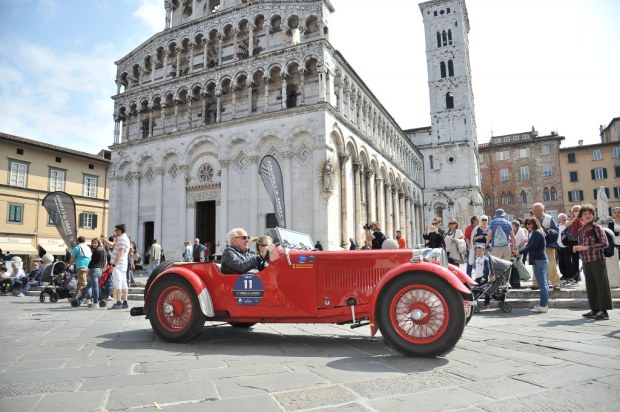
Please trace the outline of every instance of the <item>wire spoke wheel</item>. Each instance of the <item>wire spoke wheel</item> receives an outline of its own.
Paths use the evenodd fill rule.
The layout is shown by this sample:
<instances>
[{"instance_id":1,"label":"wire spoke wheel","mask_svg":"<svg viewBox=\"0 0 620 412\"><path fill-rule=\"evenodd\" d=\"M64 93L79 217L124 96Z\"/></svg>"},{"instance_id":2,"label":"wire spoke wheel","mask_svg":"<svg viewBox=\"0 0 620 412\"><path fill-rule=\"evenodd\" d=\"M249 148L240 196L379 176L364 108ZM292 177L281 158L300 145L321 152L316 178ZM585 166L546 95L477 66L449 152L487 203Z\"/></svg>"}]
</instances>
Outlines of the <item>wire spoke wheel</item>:
<instances>
[{"instance_id":1,"label":"wire spoke wheel","mask_svg":"<svg viewBox=\"0 0 620 412\"><path fill-rule=\"evenodd\" d=\"M375 316L380 330L386 342L391 347L408 356L436 356L441 355L452 349L461 337L466 321L463 297L444 280L438 276L433 274L413 272L400 275L384 286L380 293L375 310Z\"/></svg>"},{"instance_id":2,"label":"wire spoke wheel","mask_svg":"<svg viewBox=\"0 0 620 412\"><path fill-rule=\"evenodd\" d=\"M201 310L196 292L187 280L181 276L173 274L164 277L154 282L149 293L147 302L149 319L155 333L162 339L169 342L185 342L199 335L204 325L206 317Z\"/></svg>"}]
</instances>

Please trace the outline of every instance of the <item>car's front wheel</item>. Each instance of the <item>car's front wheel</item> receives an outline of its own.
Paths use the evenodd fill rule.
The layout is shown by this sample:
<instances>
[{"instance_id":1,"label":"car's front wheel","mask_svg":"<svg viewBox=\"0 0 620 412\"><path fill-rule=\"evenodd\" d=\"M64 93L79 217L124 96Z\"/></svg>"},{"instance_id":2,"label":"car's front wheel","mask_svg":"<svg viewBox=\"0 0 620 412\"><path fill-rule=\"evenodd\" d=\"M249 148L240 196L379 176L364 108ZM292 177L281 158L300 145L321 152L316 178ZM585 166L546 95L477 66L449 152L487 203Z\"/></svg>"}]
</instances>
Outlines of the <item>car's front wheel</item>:
<instances>
[{"instance_id":1,"label":"car's front wheel","mask_svg":"<svg viewBox=\"0 0 620 412\"><path fill-rule=\"evenodd\" d=\"M197 295L189 282L180 276L174 275L168 275L154 284L149 294L148 309L149 319L153 329L160 338L168 342L185 342L199 335L204 325L206 318L201 311Z\"/></svg>"},{"instance_id":2,"label":"car's front wheel","mask_svg":"<svg viewBox=\"0 0 620 412\"><path fill-rule=\"evenodd\" d=\"M381 291L376 309L376 317L379 328L384 338L390 347L408 356L439 356L451 350L456 344L462 335L465 325L465 317L463 300L459 293L455 290L444 280L428 273L407 273L392 280Z\"/></svg>"}]
</instances>

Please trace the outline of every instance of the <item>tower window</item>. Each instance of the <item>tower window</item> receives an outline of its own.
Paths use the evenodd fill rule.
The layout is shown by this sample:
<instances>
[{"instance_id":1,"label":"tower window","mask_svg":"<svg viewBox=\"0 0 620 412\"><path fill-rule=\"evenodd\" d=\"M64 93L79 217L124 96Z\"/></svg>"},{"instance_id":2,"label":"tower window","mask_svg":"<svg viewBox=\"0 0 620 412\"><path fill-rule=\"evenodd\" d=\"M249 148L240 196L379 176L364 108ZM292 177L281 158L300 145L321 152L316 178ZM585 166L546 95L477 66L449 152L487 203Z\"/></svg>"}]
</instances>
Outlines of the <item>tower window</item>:
<instances>
[{"instance_id":1,"label":"tower window","mask_svg":"<svg viewBox=\"0 0 620 412\"><path fill-rule=\"evenodd\" d=\"M454 69L452 60L448 60L448 76L450 77L454 77Z\"/></svg>"},{"instance_id":2,"label":"tower window","mask_svg":"<svg viewBox=\"0 0 620 412\"><path fill-rule=\"evenodd\" d=\"M433 169L434 169L433 159L433 155L430 155L429 158L429 163L431 171Z\"/></svg>"},{"instance_id":3,"label":"tower window","mask_svg":"<svg viewBox=\"0 0 620 412\"><path fill-rule=\"evenodd\" d=\"M446 92L446 109L453 109L454 107L454 97L452 92L448 92L447 94Z\"/></svg>"},{"instance_id":4,"label":"tower window","mask_svg":"<svg viewBox=\"0 0 620 412\"><path fill-rule=\"evenodd\" d=\"M445 62L441 62L440 65L440 69L441 77L442 79L446 77L446 66Z\"/></svg>"},{"instance_id":5,"label":"tower window","mask_svg":"<svg viewBox=\"0 0 620 412\"><path fill-rule=\"evenodd\" d=\"M441 36L440 32L437 32L437 46L438 48L441 47Z\"/></svg>"},{"instance_id":6,"label":"tower window","mask_svg":"<svg viewBox=\"0 0 620 412\"><path fill-rule=\"evenodd\" d=\"M442 46L447 46L448 42L448 37L446 31L443 31L442 34Z\"/></svg>"},{"instance_id":7,"label":"tower window","mask_svg":"<svg viewBox=\"0 0 620 412\"><path fill-rule=\"evenodd\" d=\"M448 44L451 45L452 45L452 36L451 29L449 29L447 34L448 40Z\"/></svg>"}]
</instances>

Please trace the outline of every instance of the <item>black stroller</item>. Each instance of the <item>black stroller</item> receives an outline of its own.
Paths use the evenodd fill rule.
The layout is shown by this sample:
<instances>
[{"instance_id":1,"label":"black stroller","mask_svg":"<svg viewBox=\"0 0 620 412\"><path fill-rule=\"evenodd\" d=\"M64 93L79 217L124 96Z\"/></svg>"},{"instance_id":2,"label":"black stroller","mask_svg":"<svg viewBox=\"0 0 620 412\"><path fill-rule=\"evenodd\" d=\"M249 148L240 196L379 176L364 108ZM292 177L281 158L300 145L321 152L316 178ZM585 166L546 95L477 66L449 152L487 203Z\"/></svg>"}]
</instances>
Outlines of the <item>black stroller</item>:
<instances>
[{"instance_id":1,"label":"black stroller","mask_svg":"<svg viewBox=\"0 0 620 412\"><path fill-rule=\"evenodd\" d=\"M505 302L509 282L513 266L513 262L504 260L493 256L489 256L489 280L484 284L476 286L472 288L473 299L475 303L474 312L480 312L480 307L478 302L479 298L483 297L489 300L489 298L498 302L500 308L503 312L508 313L512 311L512 305Z\"/></svg>"},{"instance_id":2,"label":"black stroller","mask_svg":"<svg viewBox=\"0 0 620 412\"><path fill-rule=\"evenodd\" d=\"M76 287L75 280L71 274L66 271L67 268L65 263L60 261L56 261L43 269L42 276L42 283L47 282L47 284L41 292L39 298L40 302L44 302L48 300L51 302L56 302L60 299L72 299L74 295L74 291Z\"/></svg>"}]
</instances>

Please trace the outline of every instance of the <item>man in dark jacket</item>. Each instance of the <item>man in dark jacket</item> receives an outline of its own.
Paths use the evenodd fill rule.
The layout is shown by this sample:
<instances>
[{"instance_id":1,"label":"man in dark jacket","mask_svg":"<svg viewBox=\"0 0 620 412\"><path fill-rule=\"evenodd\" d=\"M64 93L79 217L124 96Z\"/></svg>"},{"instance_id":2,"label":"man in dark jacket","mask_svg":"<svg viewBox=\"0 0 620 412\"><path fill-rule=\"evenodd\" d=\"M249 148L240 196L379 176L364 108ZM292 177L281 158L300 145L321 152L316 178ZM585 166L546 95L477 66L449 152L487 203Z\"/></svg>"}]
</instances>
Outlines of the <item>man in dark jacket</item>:
<instances>
[{"instance_id":1,"label":"man in dark jacket","mask_svg":"<svg viewBox=\"0 0 620 412\"><path fill-rule=\"evenodd\" d=\"M265 266L265 261L268 255L262 256L249 249L248 245L250 238L245 230L241 228L237 228L230 231L227 235L227 241L228 245L224 250L222 254L221 269L222 273L227 274L242 274L252 270L263 270Z\"/></svg>"},{"instance_id":2,"label":"man in dark jacket","mask_svg":"<svg viewBox=\"0 0 620 412\"><path fill-rule=\"evenodd\" d=\"M23 282L21 293L17 296L22 297L26 295L31 287L36 286L41 286L41 278L42 272L39 261L35 261L32 265L32 269L29 274L26 281Z\"/></svg>"}]
</instances>

